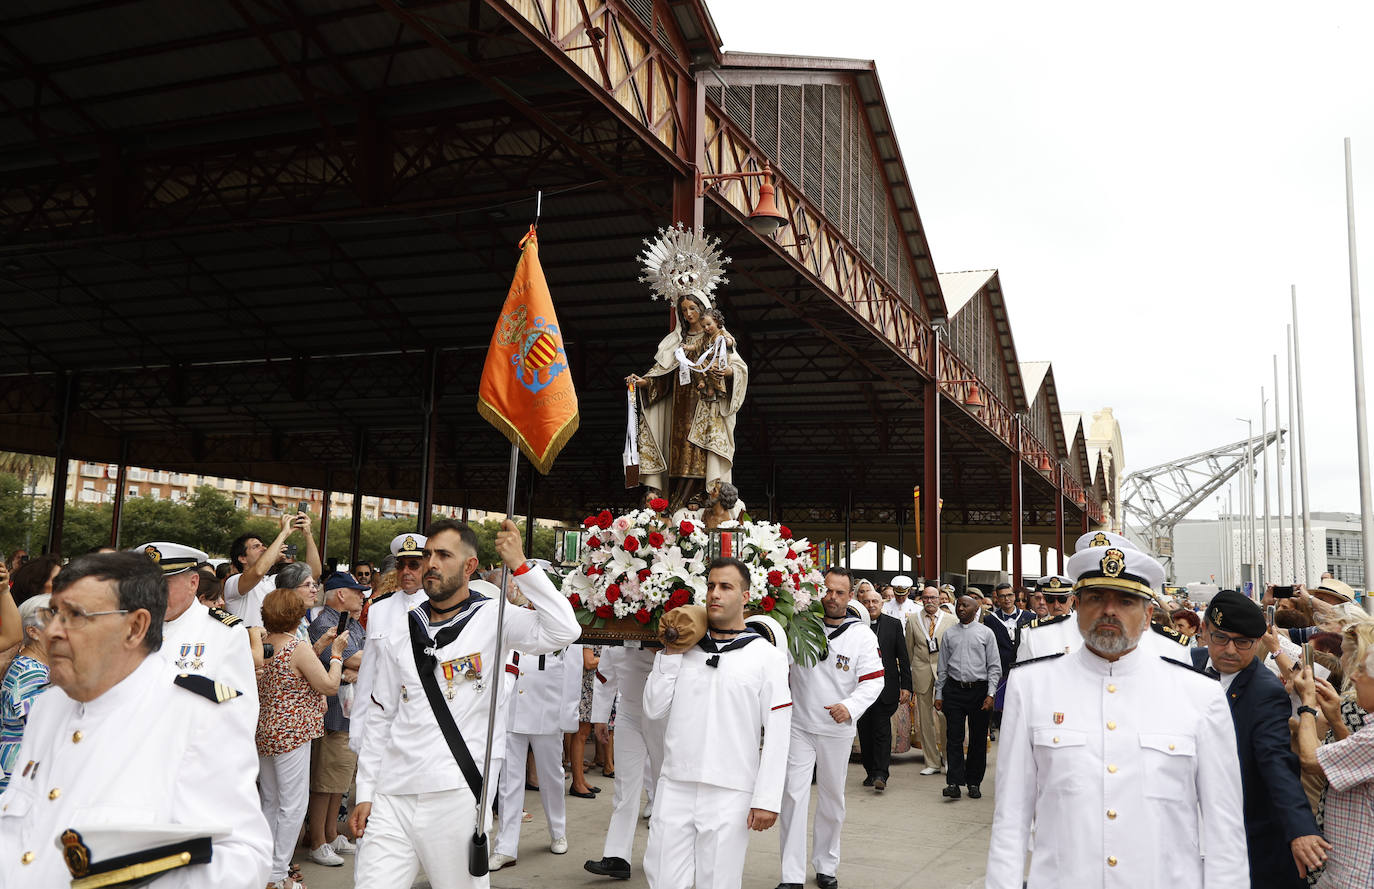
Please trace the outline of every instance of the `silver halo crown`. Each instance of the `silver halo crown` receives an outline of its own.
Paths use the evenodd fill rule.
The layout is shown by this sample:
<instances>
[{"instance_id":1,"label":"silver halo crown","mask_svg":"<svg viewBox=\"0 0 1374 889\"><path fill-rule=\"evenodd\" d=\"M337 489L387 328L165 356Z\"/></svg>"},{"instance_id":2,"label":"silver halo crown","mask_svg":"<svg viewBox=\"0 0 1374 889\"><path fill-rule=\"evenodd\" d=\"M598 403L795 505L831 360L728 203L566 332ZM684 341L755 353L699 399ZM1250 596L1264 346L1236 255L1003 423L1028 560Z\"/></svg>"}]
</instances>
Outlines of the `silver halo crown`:
<instances>
[{"instance_id":1,"label":"silver halo crown","mask_svg":"<svg viewBox=\"0 0 1374 889\"><path fill-rule=\"evenodd\" d=\"M638 280L651 286L651 299L663 298L675 307L682 296L691 295L702 301L706 310L713 307L712 294L720 283L729 283L723 272L730 259L719 252L719 239L706 236L701 228L688 229L681 222L673 226L659 229L659 238L644 240L645 250L639 255L644 271Z\"/></svg>"}]
</instances>

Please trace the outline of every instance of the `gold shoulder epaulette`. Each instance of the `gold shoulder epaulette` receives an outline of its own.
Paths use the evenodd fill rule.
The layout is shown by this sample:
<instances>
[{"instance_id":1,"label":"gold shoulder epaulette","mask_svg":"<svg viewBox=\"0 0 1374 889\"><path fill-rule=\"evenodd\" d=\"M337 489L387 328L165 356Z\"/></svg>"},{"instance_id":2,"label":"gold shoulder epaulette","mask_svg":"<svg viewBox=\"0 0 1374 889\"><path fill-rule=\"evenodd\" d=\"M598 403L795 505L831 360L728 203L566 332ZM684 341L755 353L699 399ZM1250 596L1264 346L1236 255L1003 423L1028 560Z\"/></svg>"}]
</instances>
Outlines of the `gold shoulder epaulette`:
<instances>
[{"instance_id":1,"label":"gold shoulder epaulette","mask_svg":"<svg viewBox=\"0 0 1374 889\"><path fill-rule=\"evenodd\" d=\"M1185 646L1189 644L1188 638L1175 629L1158 624L1152 624L1151 626L1154 632L1178 644Z\"/></svg>"},{"instance_id":2,"label":"gold shoulder epaulette","mask_svg":"<svg viewBox=\"0 0 1374 889\"><path fill-rule=\"evenodd\" d=\"M221 703L240 696L241 692L221 683L202 675L181 673L174 680L174 684L217 703Z\"/></svg>"},{"instance_id":3,"label":"gold shoulder epaulette","mask_svg":"<svg viewBox=\"0 0 1374 889\"><path fill-rule=\"evenodd\" d=\"M235 627L243 624L243 620L224 609L217 607L210 607L209 611L212 617L223 624L230 627Z\"/></svg>"}]
</instances>

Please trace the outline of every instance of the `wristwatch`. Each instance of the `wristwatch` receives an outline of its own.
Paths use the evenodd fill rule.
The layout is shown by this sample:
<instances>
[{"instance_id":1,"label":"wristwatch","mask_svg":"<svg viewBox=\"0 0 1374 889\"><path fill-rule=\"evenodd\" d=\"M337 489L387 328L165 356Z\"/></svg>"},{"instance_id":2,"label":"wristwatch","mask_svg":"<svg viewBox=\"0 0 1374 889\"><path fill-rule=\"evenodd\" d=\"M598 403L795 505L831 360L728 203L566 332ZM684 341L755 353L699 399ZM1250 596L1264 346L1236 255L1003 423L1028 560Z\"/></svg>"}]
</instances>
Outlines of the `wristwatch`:
<instances>
[{"instance_id":1,"label":"wristwatch","mask_svg":"<svg viewBox=\"0 0 1374 889\"><path fill-rule=\"evenodd\" d=\"M1319 712L1314 707L1303 705L1298 707L1296 712L1300 715L1304 713L1310 713L1315 719Z\"/></svg>"}]
</instances>

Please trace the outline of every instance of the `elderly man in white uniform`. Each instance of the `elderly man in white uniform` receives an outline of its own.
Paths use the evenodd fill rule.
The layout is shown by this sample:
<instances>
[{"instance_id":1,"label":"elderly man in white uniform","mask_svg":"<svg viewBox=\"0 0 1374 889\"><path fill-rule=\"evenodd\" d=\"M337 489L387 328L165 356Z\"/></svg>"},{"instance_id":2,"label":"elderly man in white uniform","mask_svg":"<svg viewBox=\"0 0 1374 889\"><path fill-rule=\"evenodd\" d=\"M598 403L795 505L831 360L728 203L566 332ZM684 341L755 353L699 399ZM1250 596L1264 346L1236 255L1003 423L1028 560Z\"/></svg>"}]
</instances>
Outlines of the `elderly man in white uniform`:
<instances>
[{"instance_id":1,"label":"elderly man in white uniform","mask_svg":"<svg viewBox=\"0 0 1374 889\"><path fill-rule=\"evenodd\" d=\"M181 672L201 674L241 692L247 706L235 708L237 712L243 713L255 731L258 711L257 683L250 640L244 621L222 609L208 607L198 599L199 574L195 567L209 559L207 554L190 546L157 540L134 548L130 551L145 555L160 569L167 583L168 595L160 654Z\"/></svg>"},{"instance_id":2,"label":"elderly man in white uniform","mask_svg":"<svg viewBox=\"0 0 1374 889\"><path fill-rule=\"evenodd\" d=\"M567 853L566 806L562 760L563 733L578 730L577 710L582 678L582 646L573 645L550 654L514 654L515 694L506 734L505 756L500 776L500 826L489 863L491 872L515 865L518 857L525 786L527 752L532 751L539 782L539 793L550 833L550 851L559 855Z\"/></svg>"},{"instance_id":3,"label":"elderly man in white uniform","mask_svg":"<svg viewBox=\"0 0 1374 889\"><path fill-rule=\"evenodd\" d=\"M818 801L813 829L811 862L819 889L836 889L842 830L845 812L844 783L858 720L883 691L884 668L874 635L847 609L852 596L852 576L847 568L831 567L824 575L826 591L822 600L827 641L820 660L810 667L794 663L789 667L793 706L783 805L780 815L781 881L777 889L800 889L806 878L806 825L813 771L816 778Z\"/></svg>"},{"instance_id":4,"label":"elderly man in white uniform","mask_svg":"<svg viewBox=\"0 0 1374 889\"><path fill-rule=\"evenodd\" d=\"M658 654L644 691L644 714L650 719L666 720L664 761L655 800L644 864L649 889L740 889L750 830L766 830L775 823L782 801L792 705L785 654L744 624L749 579L748 567L733 558L718 558L710 564L707 597L708 633L691 649L666 648Z\"/></svg>"},{"instance_id":5,"label":"elderly man in white uniform","mask_svg":"<svg viewBox=\"0 0 1374 889\"><path fill-rule=\"evenodd\" d=\"M908 616L921 611L921 602L910 600L909 595L914 584L913 579L905 575L898 575L892 578L891 584L894 594L893 598L883 603L882 612L900 620L905 624Z\"/></svg>"},{"instance_id":6,"label":"elderly man in white uniform","mask_svg":"<svg viewBox=\"0 0 1374 889\"><path fill-rule=\"evenodd\" d=\"M601 656L593 685L592 722L599 739L608 740L607 726L613 705L616 713L615 746L615 771L612 811L601 859L584 861L584 870L597 875L629 880L635 833L640 814L639 802L646 785L655 786L663 758L663 733L661 723L647 720L643 712L644 688L656 654L655 650L625 647L605 647Z\"/></svg>"},{"instance_id":7,"label":"elderly man in white uniform","mask_svg":"<svg viewBox=\"0 0 1374 889\"><path fill-rule=\"evenodd\" d=\"M477 538L467 524L443 519L428 528L423 577L427 600L404 617L404 630L368 642L376 647L377 669L372 692L376 717L364 737L356 780L358 802L349 819L355 835L363 837L356 859L355 885L361 889L410 886L422 866L434 889L487 888L489 876L473 877L468 869L491 701L512 647L536 657L573 644L581 630L569 604L540 569L524 559L519 530L507 519L496 536L496 548L534 610L507 608L499 650L497 636L498 602L475 591L467 580L478 567ZM459 763L441 728L440 719L454 722ZM493 750L504 746L504 721L499 717L493 732Z\"/></svg>"},{"instance_id":8,"label":"elderly man in white uniform","mask_svg":"<svg viewBox=\"0 0 1374 889\"><path fill-rule=\"evenodd\" d=\"M986 871L987 889L1027 889L1113 887L1125 889L1243 889L1249 882L1239 764L1229 709L1218 682L1140 647L1154 607L1151 593L1162 585L1163 569L1152 557L1131 548L1109 546L1080 548L1067 564L1078 599L1077 621L1084 647L1018 665L1011 671L998 758L998 790ZM1024 871L1033 822L1055 828L1037 833L1027 878Z\"/></svg>"},{"instance_id":9,"label":"elderly man in white uniform","mask_svg":"<svg viewBox=\"0 0 1374 889\"><path fill-rule=\"evenodd\" d=\"M53 686L34 701L11 782L0 800L0 886L50 889L90 876L99 885L127 885L144 873L156 889L261 889L266 883L272 844L255 788L257 754L249 721L232 713L250 704L237 690L203 676L182 673L158 654L167 595L165 580L144 555L109 553L78 557L53 580L53 617L44 629Z\"/></svg>"}]
</instances>

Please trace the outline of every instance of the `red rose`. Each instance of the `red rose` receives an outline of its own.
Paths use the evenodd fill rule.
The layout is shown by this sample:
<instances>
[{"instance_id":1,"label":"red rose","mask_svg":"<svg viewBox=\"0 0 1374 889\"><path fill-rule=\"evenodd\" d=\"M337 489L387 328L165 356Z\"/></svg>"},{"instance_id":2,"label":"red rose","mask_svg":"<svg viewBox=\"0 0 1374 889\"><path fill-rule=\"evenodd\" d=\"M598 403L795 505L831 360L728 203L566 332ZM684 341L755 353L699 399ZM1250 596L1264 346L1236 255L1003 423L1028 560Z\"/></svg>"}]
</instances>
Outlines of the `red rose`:
<instances>
[{"instance_id":1,"label":"red rose","mask_svg":"<svg viewBox=\"0 0 1374 889\"><path fill-rule=\"evenodd\" d=\"M665 539L663 535L656 531L651 531L648 536L648 541L651 547L658 548L664 544Z\"/></svg>"},{"instance_id":2,"label":"red rose","mask_svg":"<svg viewBox=\"0 0 1374 889\"><path fill-rule=\"evenodd\" d=\"M568 601L571 607L575 609L581 607L581 600L578 594L574 593L568 597Z\"/></svg>"},{"instance_id":3,"label":"red rose","mask_svg":"<svg viewBox=\"0 0 1374 889\"><path fill-rule=\"evenodd\" d=\"M587 540L587 546L590 548L597 548L601 546L602 542L599 537L594 535Z\"/></svg>"},{"instance_id":4,"label":"red rose","mask_svg":"<svg viewBox=\"0 0 1374 889\"><path fill-rule=\"evenodd\" d=\"M602 569L598 566L593 565L587 567L584 573L588 576L596 576L602 574Z\"/></svg>"},{"instance_id":5,"label":"red rose","mask_svg":"<svg viewBox=\"0 0 1374 889\"><path fill-rule=\"evenodd\" d=\"M638 580L642 582L648 578L652 574L651 569L647 568L643 568L645 569L640 569L637 573Z\"/></svg>"},{"instance_id":6,"label":"red rose","mask_svg":"<svg viewBox=\"0 0 1374 889\"><path fill-rule=\"evenodd\" d=\"M779 525L779 532L784 539L791 540L793 537L792 531L785 525Z\"/></svg>"},{"instance_id":7,"label":"red rose","mask_svg":"<svg viewBox=\"0 0 1374 889\"><path fill-rule=\"evenodd\" d=\"M608 602L612 603L618 600L620 596L620 588L618 584L610 584L607 588L605 595Z\"/></svg>"},{"instance_id":8,"label":"red rose","mask_svg":"<svg viewBox=\"0 0 1374 889\"><path fill-rule=\"evenodd\" d=\"M776 600L770 596L764 596L761 601L760 604L762 608L765 612L770 612L776 607Z\"/></svg>"},{"instance_id":9,"label":"red rose","mask_svg":"<svg viewBox=\"0 0 1374 889\"><path fill-rule=\"evenodd\" d=\"M598 525L598 520L596 516L588 516L583 521L583 525L588 528L595 527Z\"/></svg>"},{"instance_id":10,"label":"red rose","mask_svg":"<svg viewBox=\"0 0 1374 889\"><path fill-rule=\"evenodd\" d=\"M793 574L791 578L794 589L799 589L801 584L801 576L798 574Z\"/></svg>"},{"instance_id":11,"label":"red rose","mask_svg":"<svg viewBox=\"0 0 1374 889\"><path fill-rule=\"evenodd\" d=\"M795 561L798 557L798 555L793 549L789 549L786 554L786 559Z\"/></svg>"},{"instance_id":12,"label":"red rose","mask_svg":"<svg viewBox=\"0 0 1374 889\"><path fill-rule=\"evenodd\" d=\"M596 616L599 618L611 618L614 612L610 605L604 605L598 607L595 611Z\"/></svg>"},{"instance_id":13,"label":"red rose","mask_svg":"<svg viewBox=\"0 0 1374 889\"><path fill-rule=\"evenodd\" d=\"M784 581L784 576L783 572L776 570L770 570L767 575L767 583L771 586L781 586Z\"/></svg>"},{"instance_id":14,"label":"red rose","mask_svg":"<svg viewBox=\"0 0 1374 889\"><path fill-rule=\"evenodd\" d=\"M602 530L610 528L614 518L612 514L609 510L604 510L597 516L597 524Z\"/></svg>"},{"instance_id":15,"label":"red rose","mask_svg":"<svg viewBox=\"0 0 1374 889\"><path fill-rule=\"evenodd\" d=\"M640 544L637 538L631 536L625 539L622 545L625 551L632 553L638 550Z\"/></svg>"},{"instance_id":16,"label":"red rose","mask_svg":"<svg viewBox=\"0 0 1374 889\"><path fill-rule=\"evenodd\" d=\"M682 588L677 588L671 595L669 599L669 606L675 608L689 603L691 596L689 591Z\"/></svg>"},{"instance_id":17,"label":"red rose","mask_svg":"<svg viewBox=\"0 0 1374 889\"><path fill-rule=\"evenodd\" d=\"M635 613L635 619L642 624L648 624L652 618L650 612L645 609L641 608Z\"/></svg>"},{"instance_id":18,"label":"red rose","mask_svg":"<svg viewBox=\"0 0 1374 889\"><path fill-rule=\"evenodd\" d=\"M669 505L668 501L663 498L654 498L649 501L649 507L657 512L661 512L667 509Z\"/></svg>"},{"instance_id":19,"label":"red rose","mask_svg":"<svg viewBox=\"0 0 1374 889\"><path fill-rule=\"evenodd\" d=\"M683 520L679 526L679 533L685 537L694 533L695 528L692 522Z\"/></svg>"}]
</instances>

